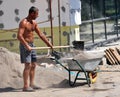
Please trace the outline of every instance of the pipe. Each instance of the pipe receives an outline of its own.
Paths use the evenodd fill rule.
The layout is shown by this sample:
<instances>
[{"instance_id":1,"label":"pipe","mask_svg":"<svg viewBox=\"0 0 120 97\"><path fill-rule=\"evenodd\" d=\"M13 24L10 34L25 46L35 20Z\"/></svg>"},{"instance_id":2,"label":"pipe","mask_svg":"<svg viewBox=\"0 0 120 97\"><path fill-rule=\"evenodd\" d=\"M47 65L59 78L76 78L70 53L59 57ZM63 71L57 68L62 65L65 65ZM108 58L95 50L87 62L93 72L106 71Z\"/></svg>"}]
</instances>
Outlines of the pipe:
<instances>
[{"instance_id":1,"label":"pipe","mask_svg":"<svg viewBox=\"0 0 120 97\"><path fill-rule=\"evenodd\" d=\"M49 0L50 10L50 18L51 30L51 42L53 46L53 28L52 15L52 0Z\"/></svg>"}]
</instances>

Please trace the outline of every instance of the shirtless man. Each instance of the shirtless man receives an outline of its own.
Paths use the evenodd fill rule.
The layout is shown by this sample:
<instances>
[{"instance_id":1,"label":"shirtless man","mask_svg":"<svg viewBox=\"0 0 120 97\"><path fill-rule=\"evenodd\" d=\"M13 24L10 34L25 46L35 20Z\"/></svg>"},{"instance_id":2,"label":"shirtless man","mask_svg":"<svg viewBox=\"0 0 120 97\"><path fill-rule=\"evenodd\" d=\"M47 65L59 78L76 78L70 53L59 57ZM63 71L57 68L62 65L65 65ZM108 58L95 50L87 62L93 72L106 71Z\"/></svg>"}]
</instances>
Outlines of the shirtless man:
<instances>
[{"instance_id":1,"label":"shirtless man","mask_svg":"<svg viewBox=\"0 0 120 97\"><path fill-rule=\"evenodd\" d=\"M35 70L36 64L36 54L35 50L32 50L32 47L34 47L33 43L34 39L33 32L35 31L40 38L46 43L46 45L52 48L52 45L45 36L45 35L41 33L39 28L36 22L35 21L35 20L38 16L38 10L39 12L38 8L37 8L33 6L29 9L29 13L28 16L21 21L19 25L19 29L18 32L17 37L20 42L20 49L21 63L24 63L25 65L25 67L23 73L23 78L24 82L23 91L35 91L33 90L38 88L34 85Z\"/></svg>"}]
</instances>

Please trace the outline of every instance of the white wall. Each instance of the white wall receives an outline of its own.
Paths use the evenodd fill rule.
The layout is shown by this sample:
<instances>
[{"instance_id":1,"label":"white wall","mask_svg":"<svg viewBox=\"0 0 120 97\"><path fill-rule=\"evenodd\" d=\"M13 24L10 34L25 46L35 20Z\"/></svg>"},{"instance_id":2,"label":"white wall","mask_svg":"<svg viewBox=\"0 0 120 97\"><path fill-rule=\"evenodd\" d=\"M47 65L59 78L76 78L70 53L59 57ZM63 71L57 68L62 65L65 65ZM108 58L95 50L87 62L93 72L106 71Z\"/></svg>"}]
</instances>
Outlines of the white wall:
<instances>
[{"instance_id":1,"label":"white wall","mask_svg":"<svg viewBox=\"0 0 120 97\"><path fill-rule=\"evenodd\" d=\"M28 11L31 6L35 6L39 8L39 16L36 21L39 22L45 21L48 20L48 15L51 14L47 11L48 7L48 3L47 0L34 0L37 2L31 3L32 0L0 0L1 1L2 1L1 5L0 6L0 10L2 10L4 14L1 16L0 17L0 29L11 29L18 28L20 20L16 22L15 18L17 17L17 18L21 20L21 19L25 18L28 14ZM66 24L66 26L70 26L72 23L70 21L70 12L69 14L70 8L70 1L68 0L60 0L61 6L62 7L60 8L65 7L65 11L64 13L61 8L61 24L62 25L64 21ZM52 12L54 20L53 21L53 26L58 26L58 3L57 1L59 0L52 0ZM50 26L50 22L46 22L46 23L39 24L40 27L48 27ZM4 26L4 28L1 28L1 24L5 25ZM15 13L15 10L18 10L18 14Z\"/></svg>"}]
</instances>

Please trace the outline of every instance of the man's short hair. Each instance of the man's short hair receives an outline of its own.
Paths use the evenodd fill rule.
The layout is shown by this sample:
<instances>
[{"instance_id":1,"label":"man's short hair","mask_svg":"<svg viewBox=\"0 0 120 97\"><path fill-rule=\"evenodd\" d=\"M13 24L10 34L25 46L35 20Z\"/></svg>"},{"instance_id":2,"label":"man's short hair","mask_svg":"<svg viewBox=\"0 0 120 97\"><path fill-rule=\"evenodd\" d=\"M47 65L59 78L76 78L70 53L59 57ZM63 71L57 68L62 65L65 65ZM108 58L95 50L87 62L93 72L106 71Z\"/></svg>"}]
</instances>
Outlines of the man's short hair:
<instances>
[{"instance_id":1,"label":"man's short hair","mask_svg":"<svg viewBox=\"0 0 120 97\"><path fill-rule=\"evenodd\" d=\"M33 6L29 9L29 14L33 12L39 11L38 10L38 8Z\"/></svg>"}]
</instances>

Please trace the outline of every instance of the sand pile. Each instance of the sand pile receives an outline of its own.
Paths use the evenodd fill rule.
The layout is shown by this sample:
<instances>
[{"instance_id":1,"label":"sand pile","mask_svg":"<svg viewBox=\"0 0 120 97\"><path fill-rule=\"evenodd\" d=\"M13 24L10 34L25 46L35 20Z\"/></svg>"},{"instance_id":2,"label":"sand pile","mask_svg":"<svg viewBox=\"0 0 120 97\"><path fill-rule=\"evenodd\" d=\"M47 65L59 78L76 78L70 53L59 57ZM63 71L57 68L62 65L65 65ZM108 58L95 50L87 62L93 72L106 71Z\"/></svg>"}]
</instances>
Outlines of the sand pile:
<instances>
[{"instance_id":1,"label":"sand pile","mask_svg":"<svg viewBox=\"0 0 120 97\"><path fill-rule=\"evenodd\" d=\"M0 86L1 88L6 87L19 87L21 86L20 83L22 79L23 64L21 64L19 59L20 59L18 54L14 53L11 52L6 49L7 48L0 47Z\"/></svg>"},{"instance_id":2,"label":"sand pile","mask_svg":"<svg viewBox=\"0 0 120 97\"><path fill-rule=\"evenodd\" d=\"M24 65L20 63L20 58L19 54L18 54L11 52L5 48L1 47L0 48L0 88L10 87L15 88L22 88L23 86L23 82L22 75L24 67ZM61 69L55 66L48 68L37 66L36 71L36 75L35 79L37 84L38 85L42 88L53 87L60 87L64 86L65 85L60 83L64 80L65 80L65 77L67 73L66 71L64 72L60 70ZM61 84L62 86L60 86Z\"/></svg>"}]
</instances>

